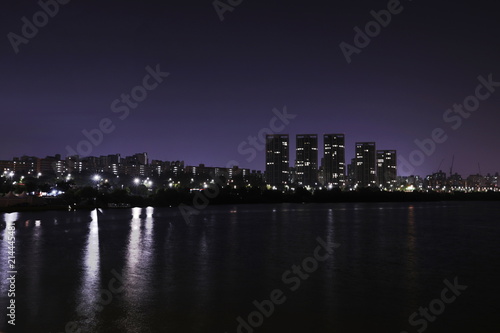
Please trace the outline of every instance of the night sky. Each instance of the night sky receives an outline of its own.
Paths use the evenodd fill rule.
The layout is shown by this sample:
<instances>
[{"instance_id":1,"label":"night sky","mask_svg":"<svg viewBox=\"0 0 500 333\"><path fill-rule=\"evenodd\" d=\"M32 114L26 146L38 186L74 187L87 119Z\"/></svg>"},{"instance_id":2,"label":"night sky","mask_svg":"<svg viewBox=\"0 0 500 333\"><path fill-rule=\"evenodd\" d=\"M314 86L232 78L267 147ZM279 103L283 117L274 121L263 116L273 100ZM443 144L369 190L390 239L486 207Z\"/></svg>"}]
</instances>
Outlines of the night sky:
<instances>
[{"instance_id":1,"label":"night sky","mask_svg":"<svg viewBox=\"0 0 500 333\"><path fill-rule=\"evenodd\" d=\"M222 22L211 1L113 1L73 0L59 9L27 44L19 44L17 55L8 36L10 32L22 36L23 16L30 21L41 8L37 1L4 0L0 5L0 25L2 34L0 72L1 109L0 160L23 155L44 156L58 153L67 156L67 146L75 147L85 138L81 131L97 128L104 117L111 120L114 131L103 136L102 144L92 147L91 155L149 153L150 159L183 160L189 165L225 166L228 161L238 161L241 167L264 170L264 151L259 151L256 158L238 152L238 146L270 124L274 108L297 115L280 133L289 133L293 150L296 134L345 133L347 161L353 156L355 141L375 141L378 149L396 149L406 160L417 147L413 140L429 138L434 128L442 128L449 137L412 173L426 175L440 168L448 172L454 154L454 170L465 176L478 172L478 162L483 173L500 171L498 141L500 86L455 130L442 119L445 111L475 92L479 75L500 82L500 22L495 2L478 0L466 2L402 1L399 14L392 15L392 19L348 65L339 45L344 42L354 45L355 26L362 28L374 19L369 11L387 9L388 1L243 1L231 11L226 11ZM162 72L171 73L126 117L112 111L111 103L143 82L148 66L154 69L158 64ZM291 165L296 153L291 150Z\"/></svg>"}]
</instances>

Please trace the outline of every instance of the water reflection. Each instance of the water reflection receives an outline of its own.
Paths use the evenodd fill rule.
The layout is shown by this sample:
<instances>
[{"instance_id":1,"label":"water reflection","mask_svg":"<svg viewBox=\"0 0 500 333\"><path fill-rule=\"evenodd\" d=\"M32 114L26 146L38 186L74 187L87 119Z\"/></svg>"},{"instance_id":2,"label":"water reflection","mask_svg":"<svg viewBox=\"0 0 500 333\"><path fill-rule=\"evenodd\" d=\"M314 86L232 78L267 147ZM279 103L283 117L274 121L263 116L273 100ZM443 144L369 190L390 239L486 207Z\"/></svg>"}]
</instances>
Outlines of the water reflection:
<instances>
[{"instance_id":1,"label":"water reflection","mask_svg":"<svg viewBox=\"0 0 500 333\"><path fill-rule=\"evenodd\" d=\"M334 220L335 222L333 209L329 208L327 213L326 234L324 235L317 235L320 237L328 244L334 244L334 226L335 228ZM329 301L335 297L334 283L328 283L324 285L324 293L325 297L323 297L324 303L323 307L324 307L326 313L334 313L334 306L333 302ZM335 277L336 278L334 269L335 267L335 263L334 258L337 256L335 252L333 255L328 258L328 260L321 264L325 266L326 281L335 281ZM334 251L338 251L335 248Z\"/></svg>"},{"instance_id":2,"label":"water reflection","mask_svg":"<svg viewBox=\"0 0 500 333\"><path fill-rule=\"evenodd\" d=\"M130 225L131 230L129 237L127 251L127 266L126 271L128 279L129 277L128 285L134 285L137 281L137 277L138 265L141 259L141 246L140 242L141 232L141 219L140 217L142 209L137 207L132 209L132 219Z\"/></svg>"},{"instance_id":3,"label":"water reflection","mask_svg":"<svg viewBox=\"0 0 500 333\"><path fill-rule=\"evenodd\" d=\"M415 306L417 306L416 296L417 288L417 271L416 262L417 258L416 247L416 241L415 218L415 211L414 206L410 205L408 208L407 233L407 239L408 253L406 261L407 266L406 268L407 272L407 276L406 280L408 283L408 288L409 294L413 297L410 297L414 303Z\"/></svg>"},{"instance_id":4,"label":"water reflection","mask_svg":"<svg viewBox=\"0 0 500 333\"><path fill-rule=\"evenodd\" d=\"M127 289L125 296L127 303L127 324L133 325L133 323L138 322L144 313L145 302L149 299L152 288L148 288L151 282L151 269L153 253L153 220L154 208L150 207L144 209L136 207L132 209L132 218L130 222L130 231L126 253L126 265L124 270L125 282ZM145 212L145 219L142 217Z\"/></svg>"},{"instance_id":5,"label":"water reflection","mask_svg":"<svg viewBox=\"0 0 500 333\"><path fill-rule=\"evenodd\" d=\"M98 214L97 210L93 210L90 215L91 220L87 239L83 254L82 262L83 264L83 276L80 290L80 294L78 298L77 307L78 314L81 318L80 325L91 325L96 322L97 312L100 294L99 293L101 281L100 270L99 239L99 229ZM87 326L85 330L91 331L89 327Z\"/></svg>"},{"instance_id":6,"label":"water reflection","mask_svg":"<svg viewBox=\"0 0 500 333\"><path fill-rule=\"evenodd\" d=\"M42 302L41 295L39 292L43 287L41 283L41 274L44 266L43 245L43 229L41 226L41 221L37 220L34 224L34 228L31 231L31 238L29 250L30 255L25 257L27 267L30 267L30 273L27 277L28 281L28 294L32 296L32 304L39 304ZM29 308L30 315L37 315L40 310L37 306L30 307ZM33 225L31 221L26 221L27 226Z\"/></svg>"},{"instance_id":7,"label":"water reflection","mask_svg":"<svg viewBox=\"0 0 500 333\"><path fill-rule=\"evenodd\" d=\"M106 222L95 212L67 212L0 214L0 219L17 222L17 243L21 257L18 302L24 332L50 332L53 326L64 332L67 321L90 319L98 325L77 325L80 332L212 332L237 331L236 316L245 317L256 309L251 301L267 299L273 288L283 289L288 300L284 305L276 306L273 317L264 321L263 331L347 331L366 332L373 323L373 331L395 331L407 324L409 315L435 294L422 278L427 268L436 268L441 275L461 267L463 275L473 278L479 266L494 278L498 272L487 260L499 253L498 243L493 235L473 244L471 229L457 227L456 217L467 216L461 223L473 223L477 216L467 215L470 211L478 211L477 204L466 203L449 211L446 219L440 214L428 214L430 205L404 203L382 210L387 218L382 229L378 209L354 210L352 204L305 205L303 210L290 210L289 206L239 206L236 214L229 211L235 209L218 206L207 208L195 221L207 216L207 223L168 224L183 219L175 209L131 209L106 211ZM282 272L313 253L318 235L328 243L342 244L295 293L289 292L290 285L282 282ZM121 273L125 289L100 311L94 309L101 299L100 290L108 287L107 277L113 269ZM0 275L4 277L7 270L5 230L0 230ZM493 205L487 213L479 216L478 227L492 225L484 219L495 216L499 208ZM456 260L444 261L434 254L449 246ZM4 305L6 298L6 278L1 278L0 306ZM469 314L464 307L448 319L458 322ZM482 295L471 290L470 303L480 304ZM480 257L465 257L471 245ZM382 252L378 236L381 232L385 238ZM87 317L76 317L74 305ZM41 309L37 316L29 307ZM60 256L61 249L68 249L67 255ZM59 225L54 225L54 216L58 217ZM389 323L404 323L399 327ZM455 233L449 238L449 229Z\"/></svg>"},{"instance_id":8,"label":"water reflection","mask_svg":"<svg viewBox=\"0 0 500 333\"><path fill-rule=\"evenodd\" d=\"M196 284L194 288L196 292L195 297L195 303L197 305L192 307L193 312L193 316L200 315L209 307L208 300L211 299L211 295L214 290L210 289L211 281L212 279L210 269L210 260L206 229L204 229L199 236L199 240L197 254L197 262L195 267L196 271ZM193 326L192 327L198 330L201 328Z\"/></svg>"}]
</instances>

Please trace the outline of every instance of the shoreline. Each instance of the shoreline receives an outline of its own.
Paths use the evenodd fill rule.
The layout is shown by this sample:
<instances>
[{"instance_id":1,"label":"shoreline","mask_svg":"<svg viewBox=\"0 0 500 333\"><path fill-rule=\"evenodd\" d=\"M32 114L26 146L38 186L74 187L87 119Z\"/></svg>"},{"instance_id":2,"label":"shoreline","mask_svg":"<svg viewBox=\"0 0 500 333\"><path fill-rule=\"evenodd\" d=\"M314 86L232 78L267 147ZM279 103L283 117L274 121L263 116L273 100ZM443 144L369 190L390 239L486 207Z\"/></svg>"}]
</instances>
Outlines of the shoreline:
<instances>
[{"instance_id":1,"label":"shoreline","mask_svg":"<svg viewBox=\"0 0 500 333\"><path fill-rule=\"evenodd\" d=\"M416 192L412 193L392 192L365 193L357 192L328 193L308 196L290 196L282 195L275 197L267 197L247 198L250 200L242 200L238 198L215 198L209 202L209 206L214 206L230 204L234 204L249 205L254 204L311 203L374 203L407 202L458 202L462 201L475 202L495 202L500 201L500 192L494 192L452 193L424 193ZM174 208L182 204L193 206L193 201L177 202L174 204L166 202L159 204L145 198L139 202L127 202L125 206L108 206L108 202L95 205L79 205L75 206L66 204L38 205L31 205L0 207L0 213L40 212L53 211L90 211L97 208L114 210L117 209L129 209L135 207Z\"/></svg>"}]
</instances>

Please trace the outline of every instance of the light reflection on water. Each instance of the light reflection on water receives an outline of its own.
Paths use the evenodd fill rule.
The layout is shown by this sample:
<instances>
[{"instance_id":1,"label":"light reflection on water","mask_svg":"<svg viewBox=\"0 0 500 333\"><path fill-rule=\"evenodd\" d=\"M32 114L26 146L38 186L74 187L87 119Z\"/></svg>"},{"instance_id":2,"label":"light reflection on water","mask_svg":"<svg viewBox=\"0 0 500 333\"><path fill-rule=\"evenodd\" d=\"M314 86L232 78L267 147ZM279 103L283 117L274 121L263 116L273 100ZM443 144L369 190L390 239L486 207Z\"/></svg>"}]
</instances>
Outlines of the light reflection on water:
<instances>
[{"instance_id":1,"label":"light reflection on water","mask_svg":"<svg viewBox=\"0 0 500 333\"><path fill-rule=\"evenodd\" d=\"M498 241L499 226L491 221L498 216L498 206L486 204L479 210L471 203L449 207L439 204L384 204L382 208L375 204L261 205L208 207L187 226L177 210L147 207L124 210L105 210L102 216L96 211L2 214L5 221L20 221L17 232L20 262L24 265L20 274L18 299L23 312L22 332L61 332L68 322L77 319L83 332L216 332L236 332L236 317L246 315L255 310L253 300L265 300L273 289L281 288L288 299L258 331L271 332L338 331L342 332L381 331L406 331L409 314L439 295L443 279L458 276L475 287L464 293L464 301L457 301L449 315L433 323L436 331L466 317L472 322L479 311L468 306L475 303L478 309L492 304L494 283L500 275L491 259L500 256ZM318 238L341 245L293 294L281 280L283 272L313 254ZM122 273L125 290L100 312L96 310L101 290L107 286L109 273L114 268ZM6 240L1 243L0 277L6 276ZM2 277L0 305L5 303L6 282ZM482 283L472 284L480 268L484 277ZM51 309L40 314L47 300L52 300ZM474 220L479 213L485 214L479 223ZM470 209L475 209L475 215L463 214ZM5 240L5 231L0 229L0 234ZM456 227L461 225L478 227Z\"/></svg>"},{"instance_id":2,"label":"light reflection on water","mask_svg":"<svg viewBox=\"0 0 500 333\"><path fill-rule=\"evenodd\" d=\"M124 273L126 290L124 297L128 305L126 308L127 313L125 319L122 323L126 327L135 327L136 323L144 321L144 315L147 311L145 303L149 300L150 293L154 291L150 288L152 274L151 267L151 262L154 256L152 235L153 237L154 208L150 207L144 209L136 207L132 209L132 217L130 221L130 230L125 258L126 262Z\"/></svg>"},{"instance_id":3,"label":"light reflection on water","mask_svg":"<svg viewBox=\"0 0 500 333\"><path fill-rule=\"evenodd\" d=\"M83 270L82 275L83 275L79 292L76 311L80 317L78 323L80 328L90 332L95 325L97 315L101 306L101 296L103 297L100 292L101 288L100 258L99 235L99 219L97 210L90 211L90 221L86 243L82 255Z\"/></svg>"},{"instance_id":4,"label":"light reflection on water","mask_svg":"<svg viewBox=\"0 0 500 333\"><path fill-rule=\"evenodd\" d=\"M44 287L41 282L41 278L45 258L43 256L43 238L44 234L40 221L37 220L34 224L34 226L31 230L31 238L29 248L30 255L27 262L27 267L30 267L30 273L28 277L28 294L33 295L32 304L38 304L42 301L40 293L37 291ZM31 306L29 309L31 315L36 315L39 308L35 306ZM32 225L31 220L29 225Z\"/></svg>"},{"instance_id":5,"label":"light reflection on water","mask_svg":"<svg viewBox=\"0 0 500 333\"><path fill-rule=\"evenodd\" d=\"M417 292L418 271L417 268L418 255L416 251L416 243L417 239L415 221L415 208L412 204L408 208L408 216L407 220L408 230L407 236L408 254L406 262L407 264L407 270L408 274L406 280L408 284L409 295L410 294L409 298L413 297L413 299L416 299L415 295ZM415 303L412 305L417 306Z\"/></svg>"}]
</instances>

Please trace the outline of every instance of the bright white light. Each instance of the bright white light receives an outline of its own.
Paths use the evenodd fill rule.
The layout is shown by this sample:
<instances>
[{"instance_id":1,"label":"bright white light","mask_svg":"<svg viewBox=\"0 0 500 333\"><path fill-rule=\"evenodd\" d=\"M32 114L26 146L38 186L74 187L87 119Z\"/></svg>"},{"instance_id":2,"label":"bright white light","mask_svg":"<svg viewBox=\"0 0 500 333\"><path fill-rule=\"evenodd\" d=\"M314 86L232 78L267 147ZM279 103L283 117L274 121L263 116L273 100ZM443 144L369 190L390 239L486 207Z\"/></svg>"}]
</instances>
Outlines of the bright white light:
<instances>
[{"instance_id":1,"label":"bright white light","mask_svg":"<svg viewBox=\"0 0 500 333\"><path fill-rule=\"evenodd\" d=\"M134 181L134 182L137 186L140 182L140 179L139 178L135 178Z\"/></svg>"},{"instance_id":2,"label":"bright white light","mask_svg":"<svg viewBox=\"0 0 500 333\"><path fill-rule=\"evenodd\" d=\"M96 175L93 177L94 181L98 181L102 178L98 175Z\"/></svg>"}]
</instances>

